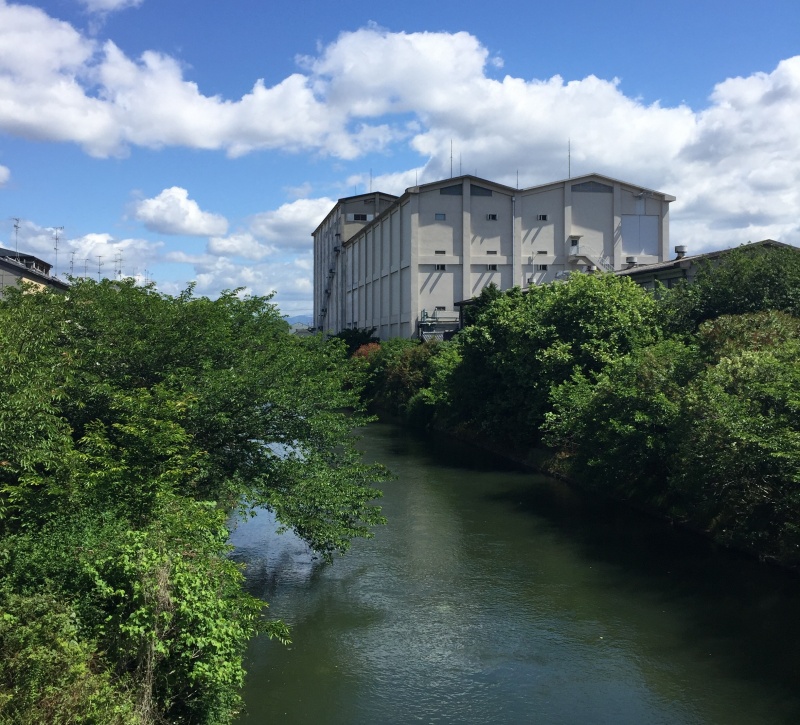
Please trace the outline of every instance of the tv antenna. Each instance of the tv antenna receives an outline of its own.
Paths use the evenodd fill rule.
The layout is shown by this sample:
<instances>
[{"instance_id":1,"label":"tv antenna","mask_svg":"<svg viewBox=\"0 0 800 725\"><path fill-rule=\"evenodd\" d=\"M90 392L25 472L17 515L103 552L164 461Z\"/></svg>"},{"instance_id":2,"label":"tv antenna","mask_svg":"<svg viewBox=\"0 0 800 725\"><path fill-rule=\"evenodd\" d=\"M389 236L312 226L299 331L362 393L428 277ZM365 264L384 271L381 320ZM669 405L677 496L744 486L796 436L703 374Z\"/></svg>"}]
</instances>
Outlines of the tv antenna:
<instances>
[{"instance_id":1,"label":"tv antenna","mask_svg":"<svg viewBox=\"0 0 800 725\"><path fill-rule=\"evenodd\" d=\"M101 267L103 266L102 259L102 255L97 255L98 263L98 282L100 282L101 278Z\"/></svg>"},{"instance_id":2,"label":"tv antenna","mask_svg":"<svg viewBox=\"0 0 800 725\"><path fill-rule=\"evenodd\" d=\"M76 252L77 251L73 251L71 252L70 261L70 271L69 273L70 277L74 277L74 259Z\"/></svg>"},{"instance_id":3,"label":"tv antenna","mask_svg":"<svg viewBox=\"0 0 800 725\"><path fill-rule=\"evenodd\" d=\"M122 278L122 252L118 251L115 255L114 263L115 267L114 273L118 280Z\"/></svg>"},{"instance_id":4,"label":"tv antenna","mask_svg":"<svg viewBox=\"0 0 800 725\"><path fill-rule=\"evenodd\" d=\"M14 222L13 226L15 231L15 253L17 261L19 261L18 242L18 234L20 226L20 218L12 218Z\"/></svg>"},{"instance_id":5,"label":"tv antenna","mask_svg":"<svg viewBox=\"0 0 800 725\"><path fill-rule=\"evenodd\" d=\"M54 276L57 277L58 275L58 252L59 232L63 232L64 228L63 226L53 228L53 230L55 245L54 244L55 255Z\"/></svg>"}]
</instances>

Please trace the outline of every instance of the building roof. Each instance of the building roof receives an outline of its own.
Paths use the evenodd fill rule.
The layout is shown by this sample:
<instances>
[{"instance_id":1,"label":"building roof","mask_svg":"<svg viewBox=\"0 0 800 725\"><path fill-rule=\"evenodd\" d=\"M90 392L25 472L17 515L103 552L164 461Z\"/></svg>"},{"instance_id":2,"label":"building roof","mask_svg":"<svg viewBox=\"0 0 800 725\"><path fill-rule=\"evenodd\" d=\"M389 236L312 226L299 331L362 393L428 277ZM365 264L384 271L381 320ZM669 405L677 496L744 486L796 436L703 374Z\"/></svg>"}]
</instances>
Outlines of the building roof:
<instances>
[{"instance_id":1,"label":"building roof","mask_svg":"<svg viewBox=\"0 0 800 725\"><path fill-rule=\"evenodd\" d=\"M634 276L687 268L695 265L704 260L712 260L728 253L735 249L763 247L786 247L794 249L799 249L791 245L770 239L753 242L730 248L692 255L687 255L663 262L630 267L626 269L618 270L613 273L622 276Z\"/></svg>"},{"instance_id":2,"label":"building roof","mask_svg":"<svg viewBox=\"0 0 800 725\"><path fill-rule=\"evenodd\" d=\"M63 290L69 289L69 284L51 275L52 265L33 255L0 247L0 268L7 270L22 277L26 276L35 282Z\"/></svg>"}]
</instances>

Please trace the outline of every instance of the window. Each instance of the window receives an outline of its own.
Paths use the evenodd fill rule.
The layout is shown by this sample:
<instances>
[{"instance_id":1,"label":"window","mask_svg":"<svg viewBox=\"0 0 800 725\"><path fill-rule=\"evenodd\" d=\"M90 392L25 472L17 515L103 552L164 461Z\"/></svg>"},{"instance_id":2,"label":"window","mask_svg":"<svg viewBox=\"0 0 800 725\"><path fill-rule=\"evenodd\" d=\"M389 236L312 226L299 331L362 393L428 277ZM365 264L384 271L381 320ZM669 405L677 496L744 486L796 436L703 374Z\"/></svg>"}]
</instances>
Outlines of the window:
<instances>
[{"instance_id":1,"label":"window","mask_svg":"<svg viewBox=\"0 0 800 725\"><path fill-rule=\"evenodd\" d=\"M497 255L497 251L495 250L487 250L486 254L489 255Z\"/></svg>"},{"instance_id":2,"label":"window","mask_svg":"<svg viewBox=\"0 0 800 725\"><path fill-rule=\"evenodd\" d=\"M498 269L498 265L496 264L487 264L487 271L497 271Z\"/></svg>"},{"instance_id":3,"label":"window","mask_svg":"<svg viewBox=\"0 0 800 725\"><path fill-rule=\"evenodd\" d=\"M367 214L363 214L357 213L358 214L353 214L353 220L356 221L367 221Z\"/></svg>"},{"instance_id":4,"label":"window","mask_svg":"<svg viewBox=\"0 0 800 725\"><path fill-rule=\"evenodd\" d=\"M537 215L537 220L540 221L547 221L548 219L548 215L546 214L541 214Z\"/></svg>"},{"instance_id":5,"label":"window","mask_svg":"<svg viewBox=\"0 0 800 725\"><path fill-rule=\"evenodd\" d=\"M435 271L446 271L446 265L444 264L435 264L434 267Z\"/></svg>"},{"instance_id":6,"label":"window","mask_svg":"<svg viewBox=\"0 0 800 725\"><path fill-rule=\"evenodd\" d=\"M435 311L446 311L446 307L444 306L435 306Z\"/></svg>"},{"instance_id":7,"label":"window","mask_svg":"<svg viewBox=\"0 0 800 725\"><path fill-rule=\"evenodd\" d=\"M534 266L537 271L547 271L549 265L545 264L538 264Z\"/></svg>"},{"instance_id":8,"label":"window","mask_svg":"<svg viewBox=\"0 0 800 725\"><path fill-rule=\"evenodd\" d=\"M435 221L445 221L446 219L446 214L444 213L435 213Z\"/></svg>"},{"instance_id":9,"label":"window","mask_svg":"<svg viewBox=\"0 0 800 725\"><path fill-rule=\"evenodd\" d=\"M446 254L445 250L435 250L435 254L438 255L444 255Z\"/></svg>"},{"instance_id":10,"label":"window","mask_svg":"<svg viewBox=\"0 0 800 725\"><path fill-rule=\"evenodd\" d=\"M470 186L470 192L471 196L486 196L490 197L494 194L491 189L472 184Z\"/></svg>"},{"instance_id":11,"label":"window","mask_svg":"<svg viewBox=\"0 0 800 725\"><path fill-rule=\"evenodd\" d=\"M454 185L440 188L440 195L463 195L463 188L461 184L456 184L458 185Z\"/></svg>"},{"instance_id":12,"label":"window","mask_svg":"<svg viewBox=\"0 0 800 725\"><path fill-rule=\"evenodd\" d=\"M497 221L497 214L486 213L486 220L491 221Z\"/></svg>"},{"instance_id":13,"label":"window","mask_svg":"<svg viewBox=\"0 0 800 725\"><path fill-rule=\"evenodd\" d=\"M358 213L348 213L346 216L346 222L369 222L374 218L374 214Z\"/></svg>"},{"instance_id":14,"label":"window","mask_svg":"<svg viewBox=\"0 0 800 725\"><path fill-rule=\"evenodd\" d=\"M545 250L537 250L536 253L542 255L548 254L547 253L547 251Z\"/></svg>"}]
</instances>

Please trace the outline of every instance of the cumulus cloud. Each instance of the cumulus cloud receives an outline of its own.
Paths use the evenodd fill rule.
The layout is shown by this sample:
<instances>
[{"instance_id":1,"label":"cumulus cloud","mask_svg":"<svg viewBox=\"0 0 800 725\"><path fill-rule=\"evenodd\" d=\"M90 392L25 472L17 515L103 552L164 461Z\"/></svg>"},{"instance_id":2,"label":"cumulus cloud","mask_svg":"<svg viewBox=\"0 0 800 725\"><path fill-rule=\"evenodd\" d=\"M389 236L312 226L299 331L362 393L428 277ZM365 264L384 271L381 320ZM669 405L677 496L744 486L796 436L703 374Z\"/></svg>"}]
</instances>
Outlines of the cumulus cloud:
<instances>
[{"instance_id":1,"label":"cumulus cloud","mask_svg":"<svg viewBox=\"0 0 800 725\"><path fill-rule=\"evenodd\" d=\"M212 237L208 244L208 250L211 255L240 257L250 260L260 260L271 255L276 251L275 247L261 243L250 232L243 232L224 237Z\"/></svg>"},{"instance_id":2,"label":"cumulus cloud","mask_svg":"<svg viewBox=\"0 0 800 725\"><path fill-rule=\"evenodd\" d=\"M187 190L180 187L171 187L164 190L154 198L142 200L135 205L134 217L152 231L165 234L199 236L215 236L227 234L228 222L222 215L202 211L196 201L189 199Z\"/></svg>"},{"instance_id":3,"label":"cumulus cloud","mask_svg":"<svg viewBox=\"0 0 800 725\"><path fill-rule=\"evenodd\" d=\"M311 232L330 210L336 201L328 198L317 198L315 199L301 199L281 205L278 209L254 215L250 220L249 229L253 235L283 249L310 250L312 246Z\"/></svg>"},{"instance_id":4,"label":"cumulus cloud","mask_svg":"<svg viewBox=\"0 0 800 725\"><path fill-rule=\"evenodd\" d=\"M4 185L9 181L11 174L10 169L0 164L0 188Z\"/></svg>"}]
</instances>

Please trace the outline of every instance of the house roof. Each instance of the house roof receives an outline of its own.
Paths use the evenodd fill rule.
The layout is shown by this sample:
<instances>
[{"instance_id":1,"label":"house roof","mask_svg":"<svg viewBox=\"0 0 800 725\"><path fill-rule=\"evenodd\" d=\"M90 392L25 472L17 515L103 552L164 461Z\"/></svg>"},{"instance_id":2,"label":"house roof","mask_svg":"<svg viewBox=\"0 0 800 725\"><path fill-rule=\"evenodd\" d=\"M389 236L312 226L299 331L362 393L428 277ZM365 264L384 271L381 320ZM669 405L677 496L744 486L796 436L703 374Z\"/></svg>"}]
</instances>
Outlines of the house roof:
<instances>
[{"instance_id":1,"label":"house roof","mask_svg":"<svg viewBox=\"0 0 800 725\"><path fill-rule=\"evenodd\" d=\"M692 255L688 255L664 262L643 265L615 271L618 276L634 276L666 271L673 269L684 269L692 266L703 260L713 260L730 252L734 249L765 247L786 247L800 250L797 247L771 239L757 241L730 248Z\"/></svg>"}]
</instances>

